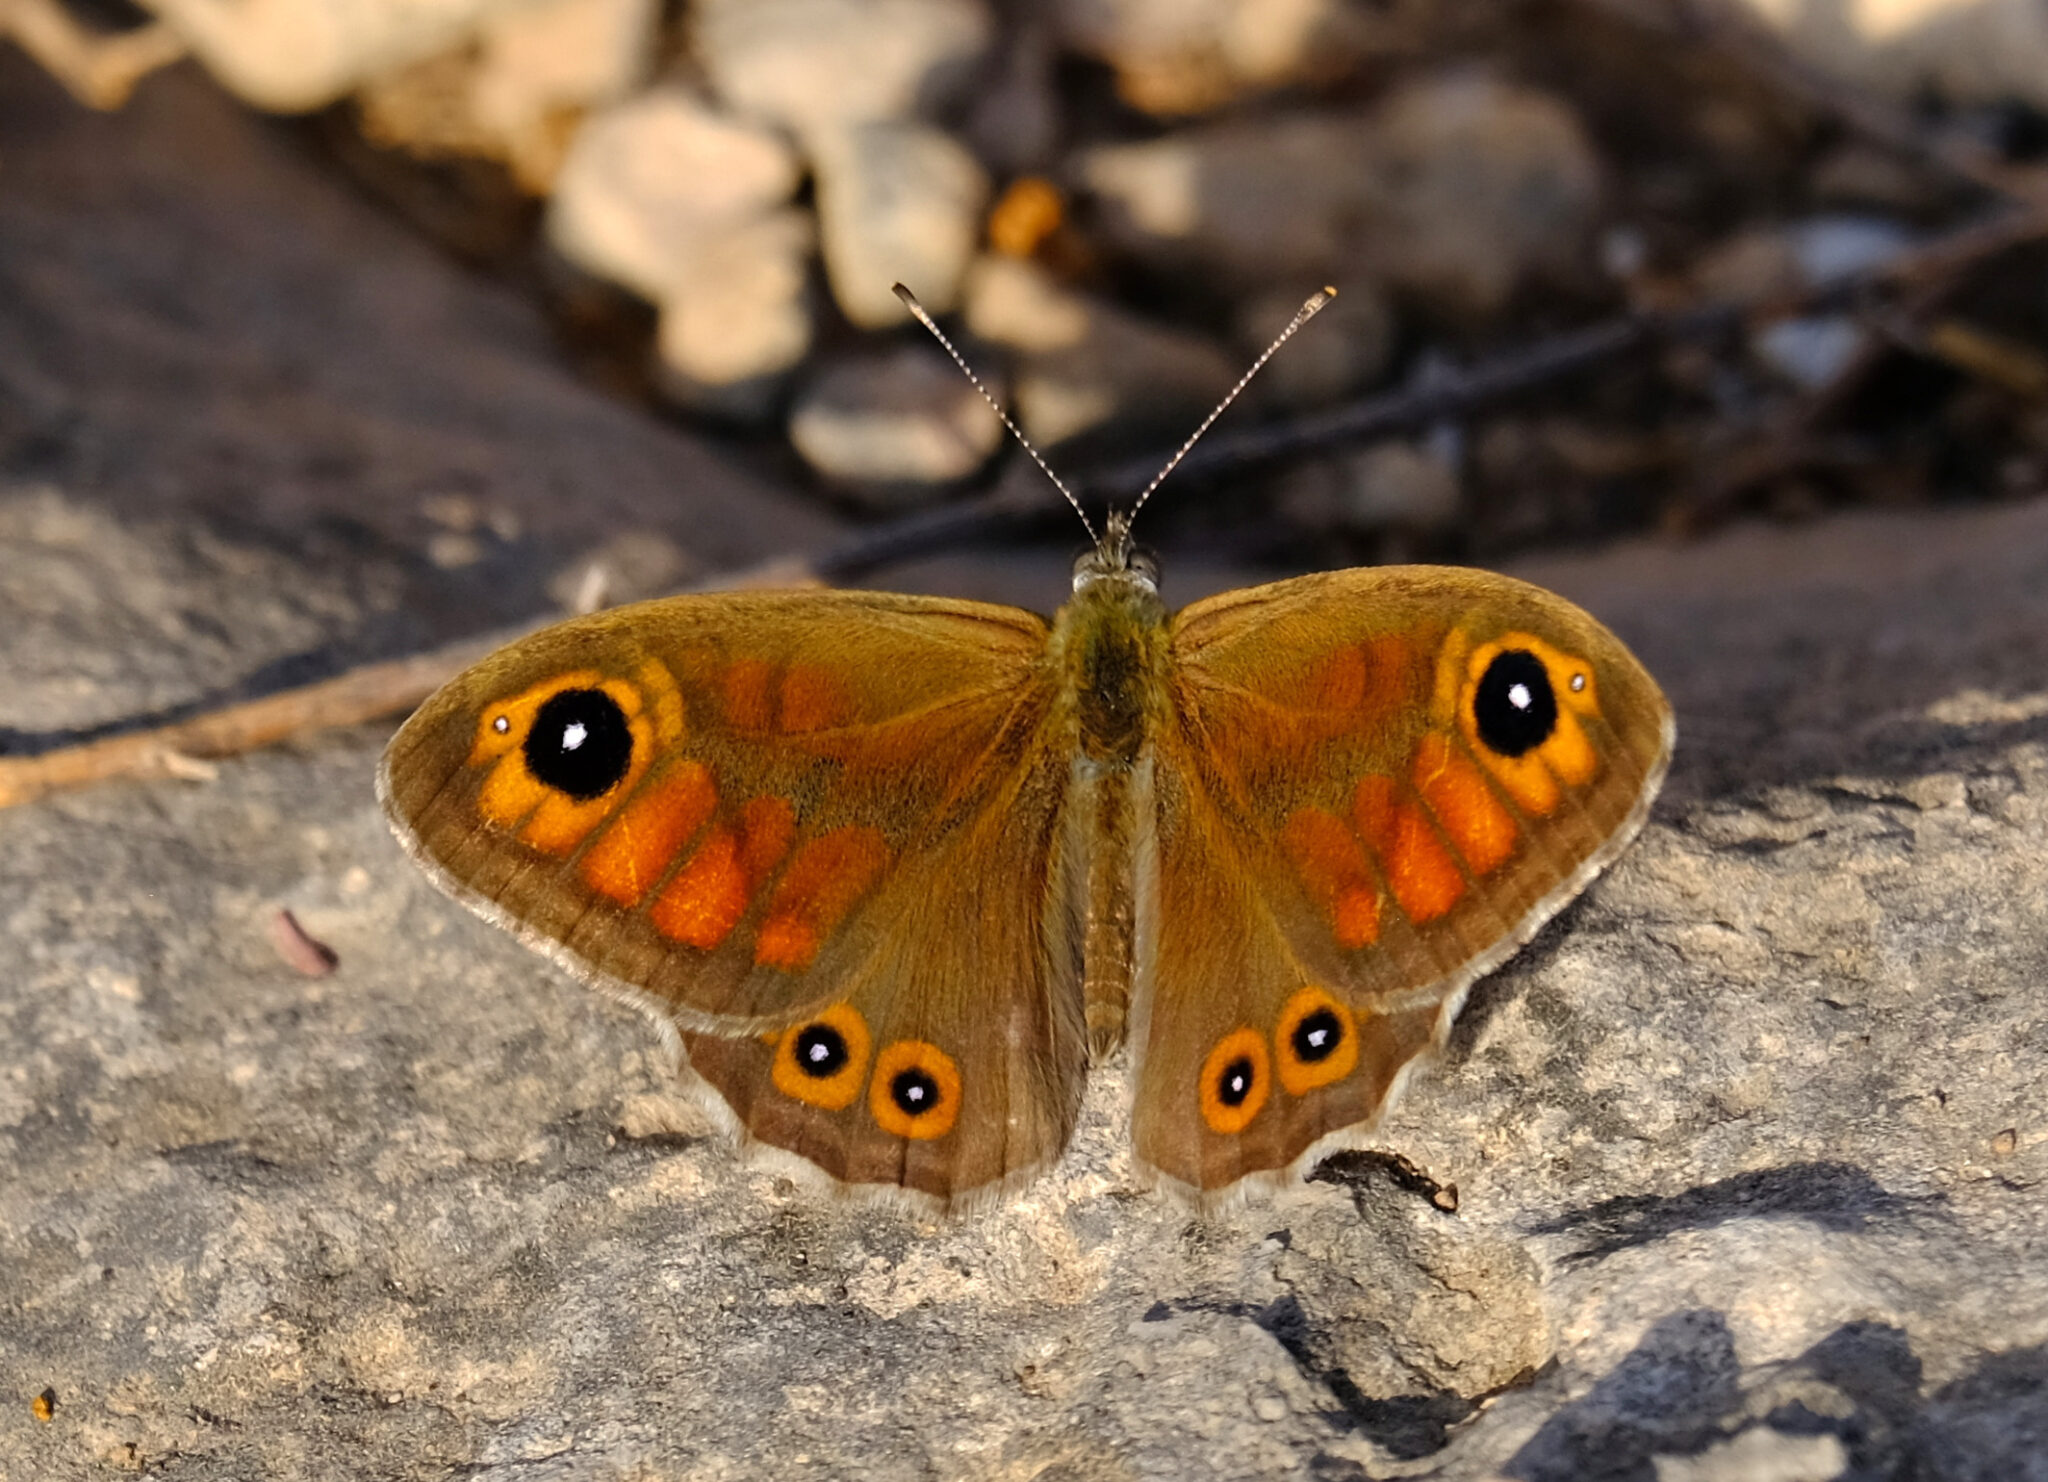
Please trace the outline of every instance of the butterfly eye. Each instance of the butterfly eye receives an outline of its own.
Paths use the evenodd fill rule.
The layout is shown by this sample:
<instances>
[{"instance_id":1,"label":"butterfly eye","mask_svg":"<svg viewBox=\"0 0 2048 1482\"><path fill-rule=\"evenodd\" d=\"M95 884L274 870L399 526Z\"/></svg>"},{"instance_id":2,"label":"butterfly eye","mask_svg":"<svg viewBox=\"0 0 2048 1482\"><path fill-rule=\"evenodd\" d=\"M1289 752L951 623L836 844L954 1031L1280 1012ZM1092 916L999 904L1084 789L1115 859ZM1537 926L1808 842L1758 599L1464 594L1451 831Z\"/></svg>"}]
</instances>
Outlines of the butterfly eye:
<instances>
[{"instance_id":1,"label":"butterfly eye","mask_svg":"<svg viewBox=\"0 0 2048 1482\"><path fill-rule=\"evenodd\" d=\"M579 800L593 800L611 790L626 774L632 763L633 737L620 702L600 688L563 689L540 706L522 747L528 772L544 785Z\"/></svg>"},{"instance_id":2,"label":"butterfly eye","mask_svg":"<svg viewBox=\"0 0 2048 1482\"><path fill-rule=\"evenodd\" d=\"M1199 1094L1203 1119L1212 1131L1228 1136L1239 1132L1260 1112L1270 1092L1270 1062L1264 1036L1248 1028L1241 1028L1224 1036L1211 1050L1202 1067Z\"/></svg>"},{"instance_id":3,"label":"butterfly eye","mask_svg":"<svg viewBox=\"0 0 2048 1482\"><path fill-rule=\"evenodd\" d=\"M828 1110L838 1110L850 1104L860 1093L871 1041L865 1021L849 1004L834 1004L810 1021L786 1031L778 1042L771 1076L776 1087L791 1098Z\"/></svg>"},{"instance_id":4,"label":"butterfly eye","mask_svg":"<svg viewBox=\"0 0 2048 1482\"><path fill-rule=\"evenodd\" d=\"M1282 1010L1275 1033L1279 1077L1287 1092L1297 1096L1344 1078L1356 1067L1359 1047L1355 1017L1350 1009L1318 986L1306 986L1291 996Z\"/></svg>"},{"instance_id":5,"label":"butterfly eye","mask_svg":"<svg viewBox=\"0 0 2048 1482\"><path fill-rule=\"evenodd\" d=\"M1507 649L1495 656L1485 669L1472 698L1473 719L1480 740L1495 753L1509 758L1518 757L1547 741L1557 728L1557 701L1546 667L1537 655L1522 649Z\"/></svg>"},{"instance_id":6,"label":"butterfly eye","mask_svg":"<svg viewBox=\"0 0 2048 1482\"><path fill-rule=\"evenodd\" d=\"M894 1135L919 1140L939 1137L950 1131L958 1115L962 1083L954 1061L935 1046L921 1041L897 1041L879 1052L870 1089L870 1110L877 1124Z\"/></svg>"}]
</instances>

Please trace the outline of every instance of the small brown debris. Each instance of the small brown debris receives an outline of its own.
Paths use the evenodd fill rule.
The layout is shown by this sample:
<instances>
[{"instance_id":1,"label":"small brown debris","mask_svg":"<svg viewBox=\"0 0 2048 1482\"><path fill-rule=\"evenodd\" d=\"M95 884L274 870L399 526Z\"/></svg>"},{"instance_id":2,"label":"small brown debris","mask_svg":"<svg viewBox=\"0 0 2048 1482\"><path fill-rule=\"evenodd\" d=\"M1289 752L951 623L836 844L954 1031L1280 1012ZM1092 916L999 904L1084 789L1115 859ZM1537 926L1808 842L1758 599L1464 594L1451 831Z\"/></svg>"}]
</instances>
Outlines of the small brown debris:
<instances>
[{"instance_id":1,"label":"small brown debris","mask_svg":"<svg viewBox=\"0 0 2048 1482\"><path fill-rule=\"evenodd\" d=\"M1990 1141L1993 1155L2001 1159L2013 1156L2017 1149L2017 1133L2015 1128L2007 1128L1997 1133Z\"/></svg>"},{"instance_id":2,"label":"small brown debris","mask_svg":"<svg viewBox=\"0 0 2048 1482\"><path fill-rule=\"evenodd\" d=\"M271 920L270 941L280 957L293 969L308 977L326 977L338 967L339 956L331 947L311 936L288 908L280 908Z\"/></svg>"},{"instance_id":3,"label":"small brown debris","mask_svg":"<svg viewBox=\"0 0 2048 1482\"><path fill-rule=\"evenodd\" d=\"M989 213L987 225L989 243L997 252L1014 257L1028 257L1062 224L1064 213L1062 198L1057 188L1042 177L1026 176L1012 182Z\"/></svg>"}]
</instances>

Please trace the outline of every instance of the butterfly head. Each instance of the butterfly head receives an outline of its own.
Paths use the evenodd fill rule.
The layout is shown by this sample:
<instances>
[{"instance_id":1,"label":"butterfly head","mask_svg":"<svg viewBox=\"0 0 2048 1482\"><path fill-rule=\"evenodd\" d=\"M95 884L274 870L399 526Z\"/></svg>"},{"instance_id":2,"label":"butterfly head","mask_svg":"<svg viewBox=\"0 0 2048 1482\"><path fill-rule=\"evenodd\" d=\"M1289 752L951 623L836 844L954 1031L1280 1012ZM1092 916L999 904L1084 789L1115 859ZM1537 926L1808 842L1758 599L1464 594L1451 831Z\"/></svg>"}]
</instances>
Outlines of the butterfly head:
<instances>
[{"instance_id":1,"label":"butterfly head","mask_svg":"<svg viewBox=\"0 0 2048 1482\"><path fill-rule=\"evenodd\" d=\"M1136 545L1131 534L1131 512L1111 511L1107 518L1103 533L1095 546L1076 561L1073 576L1073 588L1076 593L1099 583L1117 583L1157 594L1160 569L1156 556L1150 551Z\"/></svg>"}]
</instances>

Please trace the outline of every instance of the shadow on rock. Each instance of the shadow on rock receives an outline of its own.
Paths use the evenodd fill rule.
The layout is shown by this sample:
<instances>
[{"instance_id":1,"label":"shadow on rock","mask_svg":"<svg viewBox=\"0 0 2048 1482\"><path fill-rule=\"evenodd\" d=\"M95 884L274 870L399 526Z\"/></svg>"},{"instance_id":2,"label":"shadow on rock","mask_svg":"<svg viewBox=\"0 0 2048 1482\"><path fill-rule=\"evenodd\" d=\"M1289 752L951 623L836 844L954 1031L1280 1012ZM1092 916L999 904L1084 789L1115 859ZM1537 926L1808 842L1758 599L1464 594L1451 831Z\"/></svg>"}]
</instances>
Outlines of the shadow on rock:
<instances>
[{"instance_id":1,"label":"shadow on rock","mask_svg":"<svg viewBox=\"0 0 2048 1482\"><path fill-rule=\"evenodd\" d=\"M1533 1228L1532 1233L1577 1235L1586 1242L1564 1258L1569 1264L1596 1260L1686 1229L1709 1228L1738 1218L1785 1217L1802 1218L1828 1231L1861 1231L1877 1220L1903 1217L1942 1200L1937 1196L1918 1198L1891 1194L1860 1168L1835 1162L1812 1162L1753 1171L1666 1196L1621 1196L1568 1212Z\"/></svg>"}]
</instances>

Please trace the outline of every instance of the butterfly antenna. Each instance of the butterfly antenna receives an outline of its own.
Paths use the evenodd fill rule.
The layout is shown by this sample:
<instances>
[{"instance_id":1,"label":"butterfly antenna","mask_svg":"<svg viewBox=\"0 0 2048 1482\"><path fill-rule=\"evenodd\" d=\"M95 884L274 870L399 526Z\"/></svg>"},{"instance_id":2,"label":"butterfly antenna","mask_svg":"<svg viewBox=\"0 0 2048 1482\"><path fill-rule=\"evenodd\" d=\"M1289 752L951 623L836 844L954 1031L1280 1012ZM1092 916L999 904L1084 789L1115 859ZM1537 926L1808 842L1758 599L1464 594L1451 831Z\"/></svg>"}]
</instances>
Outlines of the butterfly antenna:
<instances>
[{"instance_id":1,"label":"butterfly antenna","mask_svg":"<svg viewBox=\"0 0 2048 1482\"><path fill-rule=\"evenodd\" d=\"M1086 529L1091 540L1100 545L1101 538L1077 498L1047 463L1030 441L984 385L953 344L912 292L904 284L896 283L892 289L909 311L939 342L1009 431L1074 509Z\"/></svg>"},{"instance_id":2,"label":"butterfly antenna","mask_svg":"<svg viewBox=\"0 0 2048 1482\"><path fill-rule=\"evenodd\" d=\"M1335 287L1325 286L1306 300L1296 314L1153 478L1132 506L1125 519L1126 525L1131 521L1156 489L1179 464L1224 411L1236 400L1250 382L1282 346L1337 295Z\"/></svg>"}]
</instances>

